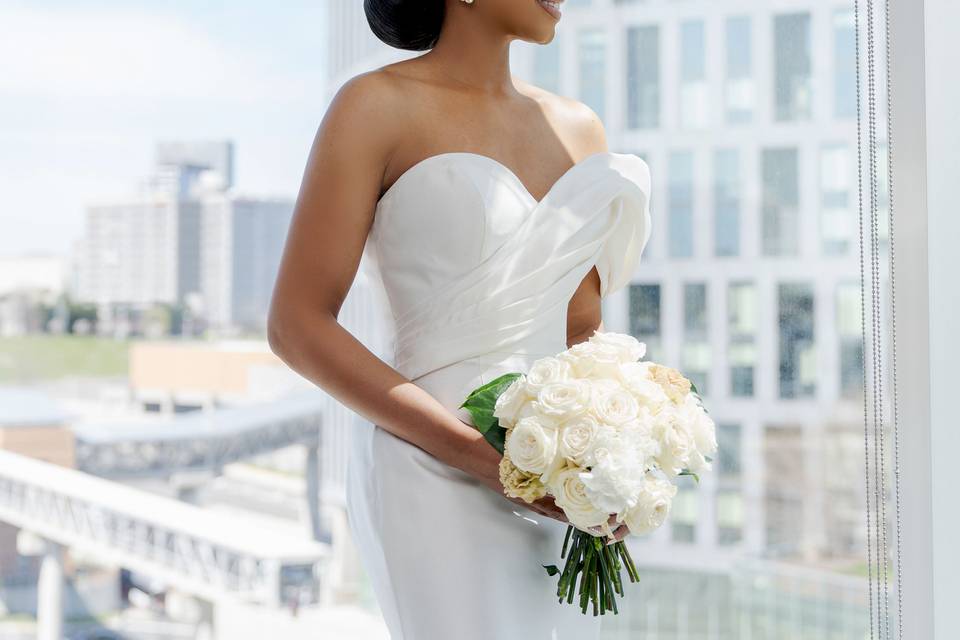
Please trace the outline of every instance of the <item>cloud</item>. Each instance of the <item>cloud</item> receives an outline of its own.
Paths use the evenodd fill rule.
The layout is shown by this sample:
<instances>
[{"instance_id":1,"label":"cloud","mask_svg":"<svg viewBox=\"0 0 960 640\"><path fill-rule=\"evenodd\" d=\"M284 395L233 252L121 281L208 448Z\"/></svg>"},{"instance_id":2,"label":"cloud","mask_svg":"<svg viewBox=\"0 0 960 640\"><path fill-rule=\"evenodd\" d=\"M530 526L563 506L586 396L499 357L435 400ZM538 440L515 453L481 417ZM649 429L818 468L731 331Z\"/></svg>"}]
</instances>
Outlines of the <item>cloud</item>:
<instances>
[{"instance_id":1,"label":"cloud","mask_svg":"<svg viewBox=\"0 0 960 640\"><path fill-rule=\"evenodd\" d=\"M296 99L305 96L313 83L286 69L274 68L248 51L218 42L214 35L178 16L141 10L55 9L0 8L0 55L5 67L0 76L0 94L11 96L61 97L65 99L100 98L199 99L247 102L273 98Z\"/></svg>"}]
</instances>

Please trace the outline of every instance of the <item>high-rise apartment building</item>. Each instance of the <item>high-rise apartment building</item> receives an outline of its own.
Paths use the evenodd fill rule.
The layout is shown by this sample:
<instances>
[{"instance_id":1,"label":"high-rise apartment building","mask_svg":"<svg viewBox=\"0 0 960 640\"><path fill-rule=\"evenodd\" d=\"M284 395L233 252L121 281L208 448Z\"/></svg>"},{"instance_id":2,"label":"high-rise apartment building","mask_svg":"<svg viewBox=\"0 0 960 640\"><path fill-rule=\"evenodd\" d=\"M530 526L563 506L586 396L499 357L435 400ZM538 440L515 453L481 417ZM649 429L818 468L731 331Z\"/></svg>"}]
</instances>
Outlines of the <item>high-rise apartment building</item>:
<instances>
[{"instance_id":1,"label":"high-rise apartment building","mask_svg":"<svg viewBox=\"0 0 960 640\"><path fill-rule=\"evenodd\" d=\"M293 201L286 198L255 198L238 195L233 189L233 143L203 143L161 143L156 150L157 170L145 181L140 193L128 199L88 207L85 237L80 246L76 294L80 300L96 303L108 314L111 308L142 310L154 304L183 305L218 334L265 330L268 305L293 210Z\"/></svg>"},{"instance_id":2,"label":"high-rise apartment building","mask_svg":"<svg viewBox=\"0 0 960 640\"><path fill-rule=\"evenodd\" d=\"M632 333L648 344L648 357L678 367L696 382L717 425L720 448L712 473L683 483L666 524L654 533L630 542L644 574L619 616L606 622L604 638L714 639L863 638L868 624L866 580L860 572L866 552L865 499L863 492L862 352L860 315L854 14L850 2L827 0L565 0L557 37L550 45L515 44L512 57L515 73L549 90L584 101L603 119L611 150L639 154L652 168L653 237L630 286L605 300L604 321L607 329ZM379 54L349 66L350 74L377 66L389 57ZM331 76L336 89L346 76ZM357 18L353 30L366 28Z\"/></svg>"},{"instance_id":3,"label":"high-rise apartment building","mask_svg":"<svg viewBox=\"0 0 960 640\"><path fill-rule=\"evenodd\" d=\"M854 18L851 4L829 0L769 1L566 0L558 37L548 46L519 45L514 53L515 70L543 87L583 100L603 118L612 150L639 154L652 167L654 234L630 287L606 301L605 325L632 333L649 345L649 357L680 368L696 382L718 427L719 453L713 472L681 486L666 526L634 543L637 556L673 587L610 627L608 638L638 632L671 638L859 637L867 619L856 570L865 555L862 419L862 362L857 225ZM733 594L740 598L738 619L723 620ZM679 611L694 604L697 590L704 594L704 612ZM843 594L845 610L829 599L828 593ZM800 594L811 589L820 594L801 602ZM807 621L809 616L836 619L833 623Z\"/></svg>"}]
</instances>

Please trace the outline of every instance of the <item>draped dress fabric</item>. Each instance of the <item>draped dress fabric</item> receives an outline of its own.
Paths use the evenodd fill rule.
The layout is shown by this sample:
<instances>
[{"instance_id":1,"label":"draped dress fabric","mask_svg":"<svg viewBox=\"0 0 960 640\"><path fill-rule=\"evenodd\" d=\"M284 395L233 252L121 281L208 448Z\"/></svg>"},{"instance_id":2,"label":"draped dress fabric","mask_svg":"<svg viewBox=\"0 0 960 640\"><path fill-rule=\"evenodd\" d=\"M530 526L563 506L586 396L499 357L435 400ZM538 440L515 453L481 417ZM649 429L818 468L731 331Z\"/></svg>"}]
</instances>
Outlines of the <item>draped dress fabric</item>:
<instances>
[{"instance_id":1,"label":"draped dress fabric","mask_svg":"<svg viewBox=\"0 0 960 640\"><path fill-rule=\"evenodd\" d=\"M470 416L458 407L472 389L504 373L527 370L534 360L566 349L567 306L576 289L595 265L604 297L629 283L650 233L648 165L635 155L603 152L590 155L569 169L538 202L513 171L494 159L473 153L454 152L428 157L400 176L378 203L366 247L378 268L395 326L394 367L467 423ZM377 426L354 433L347 484L349 523L393 640L587 640L599 636L599 620L555 599L555 583L540 565L557 563L565 526L506 500L471 477Z\"/></svg>"}]
</instances>

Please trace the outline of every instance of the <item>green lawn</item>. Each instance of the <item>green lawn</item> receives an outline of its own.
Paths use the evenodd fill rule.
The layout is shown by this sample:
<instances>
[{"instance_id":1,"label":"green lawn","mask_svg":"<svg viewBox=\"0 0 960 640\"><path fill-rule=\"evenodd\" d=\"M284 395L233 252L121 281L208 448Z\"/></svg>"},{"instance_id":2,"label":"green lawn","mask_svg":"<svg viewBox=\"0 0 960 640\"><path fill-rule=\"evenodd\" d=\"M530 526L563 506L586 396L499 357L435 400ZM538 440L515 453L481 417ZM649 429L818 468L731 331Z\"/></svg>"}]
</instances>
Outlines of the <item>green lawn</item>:
<instances>
[{"instance_id":1,"label":"green lawn","mask_svg":"<svg viewBox=\"0 0 960 640\"><path fill-rule=\"evenodd\" d=\"M129 342L95 337L65 335L61 336L37 335L11 338L0 338L0 384L28 384L46 380L75 376L86 377L105 377L126 376L128 368L128 352Z\"/></svg>"}]
</instances>

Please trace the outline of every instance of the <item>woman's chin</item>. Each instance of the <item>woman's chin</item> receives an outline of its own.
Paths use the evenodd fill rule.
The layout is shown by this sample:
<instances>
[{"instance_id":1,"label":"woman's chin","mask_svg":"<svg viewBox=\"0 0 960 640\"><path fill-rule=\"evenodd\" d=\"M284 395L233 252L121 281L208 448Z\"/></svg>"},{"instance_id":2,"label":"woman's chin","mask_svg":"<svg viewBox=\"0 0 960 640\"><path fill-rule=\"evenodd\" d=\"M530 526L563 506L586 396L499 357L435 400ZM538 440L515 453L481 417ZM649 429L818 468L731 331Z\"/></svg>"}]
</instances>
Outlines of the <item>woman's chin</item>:
<instances>
[{"instance_id":1,"label":"woman's chin","mask_svg":"<svg viewBox=\"0 0 960 640\"><path fill-rule=\"evenodd\" d=\"M556 23L554 22L551 24L542 26L530 31L530 32L520 37L522 40L536 44L540 44L545 45L550 43L556 38Z\"/></svg>"}]
</instances>

